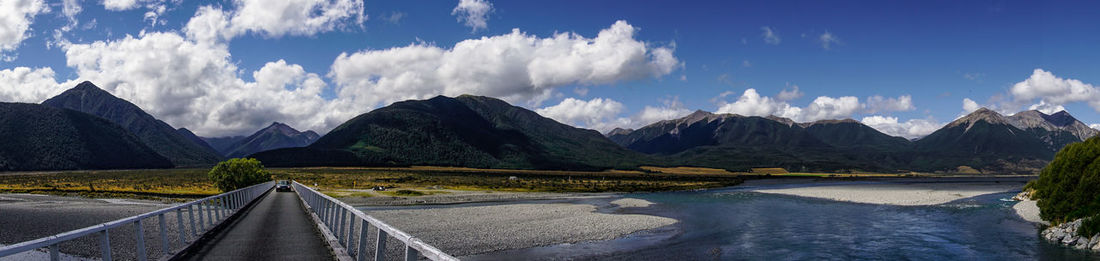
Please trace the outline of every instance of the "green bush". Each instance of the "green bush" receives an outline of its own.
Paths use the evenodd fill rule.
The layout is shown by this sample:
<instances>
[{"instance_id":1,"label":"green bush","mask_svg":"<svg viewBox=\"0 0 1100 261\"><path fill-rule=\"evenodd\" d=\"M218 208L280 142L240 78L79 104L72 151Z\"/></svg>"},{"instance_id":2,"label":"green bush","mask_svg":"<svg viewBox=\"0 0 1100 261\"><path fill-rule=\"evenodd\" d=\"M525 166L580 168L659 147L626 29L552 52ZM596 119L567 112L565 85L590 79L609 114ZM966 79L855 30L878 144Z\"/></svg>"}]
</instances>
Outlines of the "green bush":
<instances>
[{"instance_id":1,"label":"green bush","mask_svg":"<svg viewBox=\"0 0 1100 261\"><path fill-rule=\"evenodd\" d=\"M252 158L240 159L242 158L234 158L218 163L207 175L219 190L226 191L230 191L269 181L272 180L271 176L264 168L260 161Z\"/></svg>"},{"instance_id":2,"label":"green bush","mask_svg":"<svg viewBox=\"0 0 1100 261\"><path fill-rule=\"evenodd\" d=\"M1031 183L1027 187L1035 190L1032 198L1038 200L1041 218L1056 224L1087 217L1092 217L1100 214L1100 137L1093 137L1083 142L1070 144L1057 153L1053 161L1041 171L1039 179ZM1087 230L1091 233L1096 232L1091 229L1081 229L1082 234ZM1095 220L1088 223L1096 223Z\"/></svg>"},{"instance_id":3,"label":"green bush","mask_svg":"<svg viewBox=\"0 0 1100 261\"><path fill-rule=\"evenodd\" d=\"M1091 237L1093 235L1100 234L1100 218L1097 216L1093 216L1083 220L1081 226L1077 231L1079 235L1087 237Z\"/></svg>"}]
</instances>

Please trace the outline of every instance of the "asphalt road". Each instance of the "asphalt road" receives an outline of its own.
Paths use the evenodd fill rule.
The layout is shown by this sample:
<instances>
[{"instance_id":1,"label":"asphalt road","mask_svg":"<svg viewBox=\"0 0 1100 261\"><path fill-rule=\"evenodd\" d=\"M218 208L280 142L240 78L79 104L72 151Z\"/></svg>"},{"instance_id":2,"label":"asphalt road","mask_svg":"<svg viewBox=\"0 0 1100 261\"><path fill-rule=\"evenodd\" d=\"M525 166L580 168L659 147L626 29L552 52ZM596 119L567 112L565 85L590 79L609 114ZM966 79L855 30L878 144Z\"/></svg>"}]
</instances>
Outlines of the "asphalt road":
<instances>
[{"instance_id":1,"label":"asphalt road","mask_svg":"<svg viewBox=\"0 0 1100 261\"><path fill-rule=\"evenodd\" d=\"M276 192L272 191L252 207L244 211L241 216L230 223L222 230L199 248L182 257L181 260L330 260L334 259L312 221L303 209L300 201L294 192Z\"/></svg>"}]
</instances>

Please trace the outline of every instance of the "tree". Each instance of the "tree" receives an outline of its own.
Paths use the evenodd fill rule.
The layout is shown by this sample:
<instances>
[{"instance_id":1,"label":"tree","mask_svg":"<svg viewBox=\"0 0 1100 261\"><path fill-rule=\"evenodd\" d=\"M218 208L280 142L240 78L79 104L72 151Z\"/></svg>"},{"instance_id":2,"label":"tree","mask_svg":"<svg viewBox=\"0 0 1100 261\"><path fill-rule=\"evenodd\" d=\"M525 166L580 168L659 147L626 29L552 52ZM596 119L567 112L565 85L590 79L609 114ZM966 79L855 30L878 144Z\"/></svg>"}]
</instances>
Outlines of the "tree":
<instances>
[{"instance_id":1,"label":"tree","mask_svg":"<svg viewBox=\"0 0 1100 261\"><path fill-rule=\"evenodd\" d=\"M224 192L246 187L272 180L271 175L264 168L259 160L251 158L234 158L218 163L208 174L209 179L214 182L215 186Z\"/></svg>"},{"instance_id":2,"label":"tree","mask_svg":"<svg viewBox=\"0 0 1100 261\"><path fill-rule=\"evenodd\" d=\"M1056 224L1071 221L1082 218L1087 218L1083 227L1079 232L1090 236L1100 230L1100 222L1094 218L1100 213L1100 137L1094 137L1085 141L1068 145L1058 152L1052 162L1041 171L1039 179L1028 184L1027 189L1034 189L1032 199L1037 199L1041 217Z\"/></svg>"}]
</instances>

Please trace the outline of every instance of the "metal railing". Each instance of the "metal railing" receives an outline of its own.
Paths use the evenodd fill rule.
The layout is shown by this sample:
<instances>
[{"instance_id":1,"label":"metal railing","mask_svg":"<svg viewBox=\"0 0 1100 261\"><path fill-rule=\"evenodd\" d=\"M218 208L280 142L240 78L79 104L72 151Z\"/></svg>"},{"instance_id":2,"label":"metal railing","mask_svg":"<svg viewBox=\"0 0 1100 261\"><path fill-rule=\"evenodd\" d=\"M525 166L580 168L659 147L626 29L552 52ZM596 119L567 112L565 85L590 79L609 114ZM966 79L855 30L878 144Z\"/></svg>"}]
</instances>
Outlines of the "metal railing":
<instances>
[{"instance_id":1,"label":"metal railing","mask_svg":"<svg viewBox=\"0 0 1100 261\"><path fill-rule=\"evenodd\" d=\"M367 256L366 248L369 240L368 235L368 225L377 228L374 244L375 251L374 260L378 261L385 260L386 238L392 237L405 244L405 260L417 260L421 255L432 260L459 260L426 243L375 218L349 205L295 181L293 185L296 192L309 208L332 233L348 256L352 256L353 237L357 234L357 246L354 257L360 261L366 260ZM356 224L359 224L359 233L355 233Z\"/></svg>"},{"instance_id":2,"label":"metal railing","mask_svg":"<svg viewBox=\"0 0 1100 261\"><path fill-rule=\"evenodd\" d=\"M0 248L0 257L8 256L42 248L48 248L50 259L55 261L60 259L59 244L93 234L98 234L100 251L102 260L107 261L112 260L112 244L110 238L110 230L132 224L134 228L135 250L135 260L147 260L147 251L145 229L142 224L149 218L157 218L161 253L166 256L170 256L183 249L202 235L239 210L271 189L275 181L271 181L162 209L146 213L59 234L6 246ZM177 248L171 248L169 237L169 229L166 215L175 212L176 230L179 239ZM189 231L185 223L189 223Z\"/></svg>"}]
</instances>

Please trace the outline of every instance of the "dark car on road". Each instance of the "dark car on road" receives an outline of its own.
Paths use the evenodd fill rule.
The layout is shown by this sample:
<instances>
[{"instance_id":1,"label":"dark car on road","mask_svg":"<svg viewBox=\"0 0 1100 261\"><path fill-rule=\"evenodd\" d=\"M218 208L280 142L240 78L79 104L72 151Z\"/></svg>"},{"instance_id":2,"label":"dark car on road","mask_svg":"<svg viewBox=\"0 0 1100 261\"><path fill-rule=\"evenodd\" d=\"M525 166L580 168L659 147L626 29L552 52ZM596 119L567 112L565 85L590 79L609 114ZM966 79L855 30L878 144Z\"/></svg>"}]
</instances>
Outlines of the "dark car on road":
<instances>
[{"instance_id":1,"label":"dark car on road","mask_svg":"<svg viewBox=\"0 0 1100 261\"><path fill-rule=\"evenodd\" d=\"M279 180L276 186L276 192L289 191L287 192L292 191L292 188L289 181L285 180Z\"/></svg>"}]
</instances>

